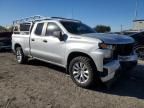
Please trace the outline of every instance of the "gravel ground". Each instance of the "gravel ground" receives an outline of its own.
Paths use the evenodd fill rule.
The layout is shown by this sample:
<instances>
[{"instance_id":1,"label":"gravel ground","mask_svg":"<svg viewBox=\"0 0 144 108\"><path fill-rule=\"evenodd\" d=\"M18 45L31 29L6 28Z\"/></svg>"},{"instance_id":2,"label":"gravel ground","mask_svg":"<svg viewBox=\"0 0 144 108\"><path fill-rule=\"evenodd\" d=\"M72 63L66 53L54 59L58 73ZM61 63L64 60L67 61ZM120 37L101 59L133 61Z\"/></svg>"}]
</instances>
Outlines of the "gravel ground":
<instances>
[{"instance_id":1,"label":"gravel ground","mask_svg":"<svg viewBox=\"0 0 144 108\"><path fill-rule=\"evenodd\" d=\"M34 60L30 61L28 65L20 65L16 63L14 55L8 52L1 52L0 55L0 108L144 108L144 63L141 61L139 61L139 65L132 71L127 73L125 76L120 78L110 90L102 87L95 87L91 89L84 89L76 86L65 72L65 70L59 67L38 61Z\"/></svg>"}]
</instances>

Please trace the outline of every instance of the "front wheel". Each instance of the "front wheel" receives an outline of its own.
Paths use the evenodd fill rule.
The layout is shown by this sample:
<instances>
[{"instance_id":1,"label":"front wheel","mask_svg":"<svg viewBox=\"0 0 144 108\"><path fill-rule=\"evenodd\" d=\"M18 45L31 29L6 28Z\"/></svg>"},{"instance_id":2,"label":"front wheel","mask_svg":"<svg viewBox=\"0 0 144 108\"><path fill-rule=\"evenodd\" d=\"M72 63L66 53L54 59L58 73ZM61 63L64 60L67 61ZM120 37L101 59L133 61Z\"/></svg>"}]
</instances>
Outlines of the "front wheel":
<instances>
[{"instance_id":1,"label":"front wheel","mask_svg":"<svg viewBox=\"0 0 144 108\"><path fill-rule=\"evenodd\" d=\"M89 58L81 56L80 56L78 57L77 57L73 59L72 60L70 63L69 68L69 72L72 79L77 85L84 88L88 88L93 85L95 77L94 73L94 69L93 69L91 61Z\"/></svg>"},{"instance_id":2,"label":"front wheel","mask_svg":"<svg viewBox=\"0 0 144 108\"><path fill-rule=\"evenodd\" d=\"M28 59L24 54L21 47L17 47L16 50L16 59L19 64L23 64L27 62L28 60Z\"/></svg>"}]
</instances>

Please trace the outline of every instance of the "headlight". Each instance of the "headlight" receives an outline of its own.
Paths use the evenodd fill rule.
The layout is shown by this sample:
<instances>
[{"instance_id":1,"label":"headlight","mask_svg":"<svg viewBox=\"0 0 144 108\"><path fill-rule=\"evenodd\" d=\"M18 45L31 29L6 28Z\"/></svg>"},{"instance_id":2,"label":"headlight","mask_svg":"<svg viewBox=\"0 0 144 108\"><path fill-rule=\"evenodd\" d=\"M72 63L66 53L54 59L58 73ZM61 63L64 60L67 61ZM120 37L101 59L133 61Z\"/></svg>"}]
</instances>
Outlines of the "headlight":
<instances>
[{"instance_id":1,"label":"headlight","mask_svg":"<svg viewBox=\"0 0 144 108\"><path fill-rule=\"evenodd\" d=\"M113 50L114 48L114 46L112 45L107 44L103 43L99 43L99 48L102 49L108 49Z\"/></svg>"}]
</instances>

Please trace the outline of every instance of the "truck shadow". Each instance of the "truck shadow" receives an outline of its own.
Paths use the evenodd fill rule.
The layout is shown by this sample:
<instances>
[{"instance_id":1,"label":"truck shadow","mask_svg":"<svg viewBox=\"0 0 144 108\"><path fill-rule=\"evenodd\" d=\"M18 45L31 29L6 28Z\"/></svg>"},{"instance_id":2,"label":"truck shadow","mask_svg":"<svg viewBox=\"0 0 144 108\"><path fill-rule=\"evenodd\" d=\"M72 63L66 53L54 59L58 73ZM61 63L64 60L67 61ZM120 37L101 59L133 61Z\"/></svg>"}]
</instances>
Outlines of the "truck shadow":
<instances>
[{"instance_id":1,"label":"truck shadow","mask_svg":"<svg viewBox=\"0 0 144 108\"><path fill-rule=\"evenodd\" d=\"M44 62L37 60L31 59L33 60L29 60L28 64L30 65L39 66L44 66L59 72L67 74L69 74L65 71L67 70L63 68L49 63Z\"/></svg>"},{"instance_id":2,"label":"truck shadow","mask_svg":"<svg viewBox=\"0 0 144 108\"><path fill-rule=\"evenodd\" d=\"M126 74L122 74L122 75L113 85L110 89L108 89L104 86L102 85L96 86L90 89L88 89L95 92L99 91L97 92L101 92L103 93L115 95L121 96L136 97L134 98L144 99L144 65L140 65L140 63L134 70L127 72L123 72ZM36 60L30 60L29 63L30 65L39 66L44 66L49 68L52 69L56 70L57 72L61 72L67 74L68 74L65 69L58 66L53 65L48 63L46 63Z\"/></svg>"},{"instance_id":3,"label":"truck shadow","mask_svg":"<svg viewBox=\"0 0 144 108\"><path fill-rule=\"evenodd\" d=\"M103 87L95 87L90 90L95 91L103 92L103 93L115 95L122 96L134 97L140 99L144 99L144 65L138 65L134 70L130 71L128 71L122 74L122 75L113 85L110 89L106 89Z\"/></svg>"}]
</instances>

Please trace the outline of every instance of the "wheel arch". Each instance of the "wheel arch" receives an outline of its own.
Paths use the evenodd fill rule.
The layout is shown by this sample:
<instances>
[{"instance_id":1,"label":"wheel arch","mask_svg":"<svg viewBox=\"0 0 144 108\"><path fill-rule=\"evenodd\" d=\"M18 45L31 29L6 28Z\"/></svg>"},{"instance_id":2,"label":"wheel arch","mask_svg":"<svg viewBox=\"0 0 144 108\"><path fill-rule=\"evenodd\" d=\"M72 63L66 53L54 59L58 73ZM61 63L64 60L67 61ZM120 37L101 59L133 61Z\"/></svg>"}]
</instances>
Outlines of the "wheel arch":
<instances>
[{"instance_id":1,"label":"wheel arch","mask_svg":"<svg viewBox=\"0 0 144 108\"><path fill-rule=\"evenodd\" d=\"M14 46L14 52L15 52L17 47L21 47L22 49L22 46L18 43L17 42Z\"/></svg>"},{"instance_id":2,"label":"wheel arch","mask_svg":"<svg viewBox=\"0 0 144 108\"><path fill-rule=\"evenodd\" d=\"M81 56L88 57L90 59L93 66L93 69L94 67L96 71L97 69L96 64L95 63L91 57L89 57L91 56L87 54L82 52L76 51L77 52L72 52L68 55L67 60L67 64L66 68L68 73L69 73L68 70L69 65L71 60L76 57Z\"/></svg>"}]
</instances>

